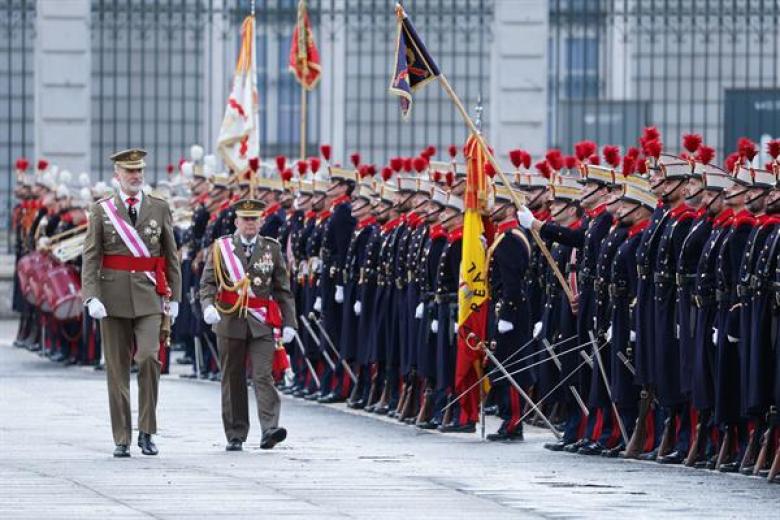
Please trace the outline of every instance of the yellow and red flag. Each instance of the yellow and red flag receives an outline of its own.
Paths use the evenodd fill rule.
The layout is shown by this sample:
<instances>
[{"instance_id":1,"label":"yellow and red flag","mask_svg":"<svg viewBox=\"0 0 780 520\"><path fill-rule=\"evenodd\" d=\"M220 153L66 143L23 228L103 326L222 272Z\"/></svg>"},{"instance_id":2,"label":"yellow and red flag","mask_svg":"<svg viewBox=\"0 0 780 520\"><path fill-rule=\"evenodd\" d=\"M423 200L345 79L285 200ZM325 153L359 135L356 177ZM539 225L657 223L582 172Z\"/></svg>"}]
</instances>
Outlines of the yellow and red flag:
<instances>
[{"instance_id":1,"label":"yellow and red flag","mask_svg":"<svg viewBox=\"0 0 780 520\"><path fill-rule=\"evenodd\" d=\"M482 214L486 204L488 191L488 182L485 167L487 158L476 137L472 134L466 142L464 152L467 162L467 179L464 205L465 209L458 295L458 328L455 382L456 391L461 392L472 385L482 375L483 351L477 344L485 341L488 309L488 277L486 261L487 244ZM476 421L479 408L479 389L475 387L461 402L462 410L471 422Z\"/></svg>"},{"instance_id":2,"label":"yellow and red flag","mask_svg":"<svg viewBox=\"0 0 780 520\"><path fill-rule=\"evenodd\" d=\"M298 5L297 20L292 39L292 43L289 58L289 68L303 88L307 90L312 90L320 80L321 72L320 57L314 40L305 0L300 0Z\"/></svg>"},{"instance_id":3,"label":"yellow and red flag","mask_svg":"<svg viewBox=\"0 0 780 520\"><path fill-rule=\"evenodd\" d=\"M253 16L247 16L241 26L241 47L236 66L232 88L227 104L217 143L217 151L227 166L237 174L242 174L249 169L249 159L259 155L259 105L257 85L255 37L255 20Z\"/></svg>"}]
</instances>

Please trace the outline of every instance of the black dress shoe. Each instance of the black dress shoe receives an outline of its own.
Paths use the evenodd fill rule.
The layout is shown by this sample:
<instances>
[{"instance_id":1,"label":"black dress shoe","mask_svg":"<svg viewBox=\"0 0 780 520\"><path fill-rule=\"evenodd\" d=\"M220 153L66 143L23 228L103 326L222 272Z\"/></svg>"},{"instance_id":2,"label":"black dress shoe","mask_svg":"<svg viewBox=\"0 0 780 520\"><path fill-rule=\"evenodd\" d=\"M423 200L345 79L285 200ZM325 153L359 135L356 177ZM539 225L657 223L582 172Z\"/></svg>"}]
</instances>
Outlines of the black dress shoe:
<instances>
[{"instance_id":1,"label":"black dress shoe","mask_svg":"<svg viewBox=\"0 0 780 520\"><path fill-rule=\"evenodd\" d=\"M473 423L457 424L451 423L451 424L439 426L438 431L445 433L476 433L476 425Z\"/></svg>"},{"instance_id":2,"label":"black dress shoe","mask_svg":"<svg viewBox=\"0 0 780 520\"><path fill-rule=\"evenodd\" d=\"M713 457L697 460L694 464L694 468L699 469L706 469L711 470L715 469L717 457L713 456Z\"/></svg>"},{"instance_id":3,"label":"black dress shoe","mask_svg":"<svg viewBox=\"0 0 780 520\"><path fill-rule=\"evenodd\" d=\"M143 455L149 455L153 456L158 454L158 450L156 446L153 442L150 434L142 432L139 432L138 441L138 445L142 450Z\"/></svg>"},{"instance_id":4,"label":"black dress shoe","mask_svg":"<svg viewBox=\"0 0 780 520\"><path fill-rule=\"evenodd\" d=\"M579 449L585 446L591 442L587 439L583 438L571 444L564 446L563 451L570 453L577 453Z\"/></svg>"},{"instance_id":5,"label":"black dress shoe","mask_svg":"<svg viewBox=\"0 0 780 520\"><path fill-rule=\"evenodd\" d=\"M601 456L609 458L617 458L622 450L623 452L626 448L623 442L614 447L610 449L606 449L601 452Z\"/></svg>"},{"instance_id":6,"label":"black dress shoe","mask_svg":"<svg viewBox=\"0 0 780 520\"><path fill-rule=\"evenodd\" d=\"M580 447L577 451L577 453L583 455L588 455L590 456L599 455L606 450L606 447L597 442L592 442Z\"/></svg>"},{"instance_id":7,"label":"black dress shoe","mask_svg":"<svg viewBox=\"0 0 780 520\"><path fill-rule=\"evenodd\" d=\"M491 406L485 406L484 411L485 415L490 416L496 416L498 413L498 407L497 405L493 405Z\"/></svg>"},{"instance_id":8,"label":"black dress shoe","mask_svg":"<svg viewBox=\"0 0 780 520\"><path fill-rule=\"evenodd\" d=\"M518 431L510 433L504 430L499 430L495 433L489 434L485 437L489 441L497 442L501 441L506 442L520 442L524 440L522 431Z\"/></svg>"},{"instance_id":9,"label":"black dress shoe","mask_svg":"<svg viewBox=\"0 0 780 520\"><path fill-rule=\"evenodd\" d=\"M682 464L686 458L687 454L676 450L664 456L656 458L658 463L665 464Z\"/></svg>"},{"instance_id":10,"label":"black dress shoe","mask_svg":"<svg viewBox=\"0 0 780 520\"><path fill-rule=\"evenodd\" d=\"M128 446L123 444L117 444L113 453L113 457L120 458L131 457L130 452Z\"/></svg>"},{"instance_id":11,"label":"black dress shoe","mask_svg":"<svg viewBox=\"0 0 780 520\"><path fill-rule=\"evenodd\" d=\"M317 401L322 404L330 404L343 402L346 400L335 393L331 393L319 398Z\"/></svg>"},{"instance_id":12,"label":"black dress shoe","mask_svg":"<svg viewBox=\"0 0 780 520\"><path fill-rule=\"evenodd\" d=\"M725 473L735 473L739 471L740 462L736 461L724 463L718 467L718 471Z\"/></svg>"},{"instance_id":13,"label":"black dress shoe","mask_svg":"<svg viewBox=\"0 0 780 520\"><path fill-rule=\"evenodd\" d=\"M556 452L563 451L566 447L575 443L576 441L571 442L567 442L564 440L550 443L545 443L543 447L548 450Z\"/></svg>"},{"instance_id":14,"label":"black dress shoe","mask_svg":"<svg viewBox=\"0 0 780 520\"><path fill-rule=\"evenodd\" d=\"M282 442L286 439L287 433L286 429L282 428L272 428L263 434L262 440L260 445L260 449L269 450L273 448L278 444Z\"/></svg>"},{"instance_id":15,"label":"black dress shoe","mask_svg":"<svg viewBox=\"0 0 780 520\"><path fill-rule=\"evenodd\" d=\"M313 393L305 394L303 398L308 401L317 401L320 397L322 395L316 392L311 392Z\"/></svg>"},{"instance_id":16,"label":"black dress shoe","mask_svg":"<svg viewBox=\"0 0 780 520\"><path fill-rule=\"evenodd\" d=\"M228 451L242 451L242 446L243 442L241 440L237 439L231 439L226 446L225 450Z\"/></svg>"},{"instance_id":17,"label":"black dress shoe","mask_svg":"<svg viewBox=\"0 0 780 520\"><path fill-rule=\"evenodd\" d=\"M348 407L352 409L359 410L365 408L365 402L363 399L359 399L355 401L349 401L347 404Z\"/></svg>"},{"instance_id":18,"label":"black dress shoe","mask_svg":"<svg viewBox=\"0 0 780 520\"><path fill-rule=\"evenodd\" d=\"M380 415L388 415L391 409L389 405L385 405L381 406L378 406L373 409L373 413Z\"/></svg>"},{"instance_id":19,"label":"black dress shoe","mask_svg":"<svg viewBox=\"0 0 780 520\"><path fill-rule=\"evenodd\" d=\"M747 465L747 466L740 468L739 472L743 475L750 476L752 476L754 471L754 465Z\"/></svg>"},{"instance_id":20,"label":"black dress shoe","mask_svg":"<svg viewBox=\"0 0 780 520\"><path fill-rule=\"evenodd\" d=\"M428 421L424 422L416 423L416 427L425 430L432 430L436 429L440 426L437 422L433 421Z\"/></svg>"},{"instance_id":21,"label":"black dress shoe","mask_svg":"<svg viewBox=\"0 0 780 520\"><path fill-rule=\"evenodd\" d=\"M653 461L657 458L658 452L657 450L651 450L653 451L645 452L639 455L638 459L640 460L649 461Z\"/></svg>"}]
</instances>

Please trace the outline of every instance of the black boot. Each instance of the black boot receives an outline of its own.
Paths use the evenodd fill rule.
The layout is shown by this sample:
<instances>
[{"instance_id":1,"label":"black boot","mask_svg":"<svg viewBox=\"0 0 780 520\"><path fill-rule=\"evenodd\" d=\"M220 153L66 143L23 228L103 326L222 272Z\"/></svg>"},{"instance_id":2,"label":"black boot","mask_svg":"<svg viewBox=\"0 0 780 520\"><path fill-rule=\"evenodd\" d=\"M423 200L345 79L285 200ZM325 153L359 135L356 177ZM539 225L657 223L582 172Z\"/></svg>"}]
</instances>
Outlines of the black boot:
<instances>
[{"instance_id":1,"label":"black boot","mask_svg":"<svg viewBox=\"0 0 780 520\"><path fill-rule=\"evenodd\" d=\"M152 439L150 434L142 432L139 432L138 439L138 445L142 450L143 455L149 455L154 456L158 454L158 450Z\"/></svg>"}]
</instances>

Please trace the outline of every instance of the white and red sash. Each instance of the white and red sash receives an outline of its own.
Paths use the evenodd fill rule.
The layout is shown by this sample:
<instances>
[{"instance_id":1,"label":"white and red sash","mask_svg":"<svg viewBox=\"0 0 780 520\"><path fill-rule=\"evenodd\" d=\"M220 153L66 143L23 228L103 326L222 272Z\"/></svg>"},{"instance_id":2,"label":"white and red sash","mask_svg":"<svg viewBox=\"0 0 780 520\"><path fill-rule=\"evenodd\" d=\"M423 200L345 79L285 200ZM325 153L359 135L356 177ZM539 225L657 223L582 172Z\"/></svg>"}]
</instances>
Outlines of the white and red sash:
<instances>
[{"instance_id":1,"label":"white and red sash","mask_svg":"<svg viewBox=\"0 0 780 520\"><path fill-rule=\"evenodd\" d=\"M224 237L217 240L221 255L227 268L227 272L230 279L231 283L236 284L245 277L245 272L242 264L239 258L235 253L235 247L231 237ZM247 310L249 314L262 323L267 324L268 310L265 306L257 309L249 308ZM250 286L248 286L249 298L254 298L255 296Z\"/></svg>"},{"instance_id":2,"label":"white and red sash","mask_svg":"<svg viewBox=\"0 0 780 520\"><path fill-rule=\"evenodd\" d=\"M113 225L125 245L134 257L151 257L150 252L135 228L128 224L124 219L119 216L117 209L112 198L108 198L100 203L101 206ZM151 282L156 285L155 273L150 271L144 271L144 273Z\"/></svg>"}]
</instances>

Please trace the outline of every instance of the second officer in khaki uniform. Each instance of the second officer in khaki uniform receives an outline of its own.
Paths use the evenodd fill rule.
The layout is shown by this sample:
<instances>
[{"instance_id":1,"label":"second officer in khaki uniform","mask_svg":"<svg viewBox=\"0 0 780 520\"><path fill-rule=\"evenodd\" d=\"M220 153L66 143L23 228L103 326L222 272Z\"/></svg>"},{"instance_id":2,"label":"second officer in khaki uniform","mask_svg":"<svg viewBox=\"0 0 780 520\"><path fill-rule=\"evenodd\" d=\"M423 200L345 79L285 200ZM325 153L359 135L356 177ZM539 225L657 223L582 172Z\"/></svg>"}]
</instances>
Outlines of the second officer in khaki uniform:
<instances>
[{"instance_id":1,"label":"second officer in khaki uniform","mask_svg":"<svg viewBox=\"0 0 780 520\"><path fill-rule=\"evenodd\" d=\"M259 235L263 202L245 198L235 203L236 233L217 239L209 252L201 282L200 297L206 323L211 324L217 337L222 375L222 416L227 442L226 451L240 451L249 431L247 392L245 377L245 359L249 353L253 372L253 381L262 433L261 449L270 449L286 438L286 430L279 427L280 401L272 376L272 367L279 330L286 344L294 339L296 325L294 300L290 290L288 273L279 242L274 239Z\"/></svg>"}]
</instances>

